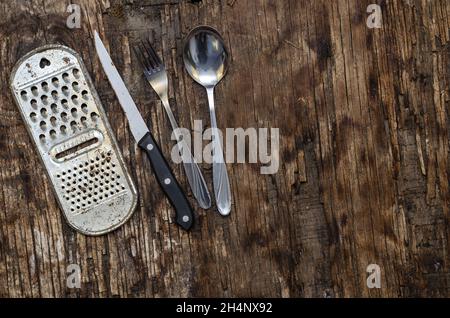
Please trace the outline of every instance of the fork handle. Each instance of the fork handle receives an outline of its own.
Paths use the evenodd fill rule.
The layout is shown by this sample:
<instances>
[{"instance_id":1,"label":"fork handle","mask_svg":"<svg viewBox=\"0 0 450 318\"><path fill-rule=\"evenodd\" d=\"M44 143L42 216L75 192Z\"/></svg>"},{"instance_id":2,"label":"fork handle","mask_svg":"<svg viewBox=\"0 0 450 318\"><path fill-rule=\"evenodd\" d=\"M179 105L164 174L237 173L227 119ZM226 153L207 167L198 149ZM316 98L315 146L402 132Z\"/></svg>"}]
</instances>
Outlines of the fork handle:
<instances>
[{"instance_id":1,"label":"fork handle","mask_svg":"<svg viewBox=\"0 0 450 318\"><path fill-rule=\"evenodd\" d=\"M149 131L140 141L138 144L147 154L154 172L160 185L168 198L170 202L175 209L176 217L176 223L186 230L190 229L193 223L193 214L192 209L182 189L170 168L159 147L151 133Z\"/></svg>"},{"instance_id":2,"label":"fork handle","mask_svg":"<svg viewBox=\"0 0 450 318\"><path fill-rule=\"evenodd\" d=\"M201 208L205 209L209 209L211 206L211 199L207 185L205 180L199 167L191 153L190 149L184 141L182 145L179 143L181 136L178 130L179 128L171 109L167 97L160 98L161 99L172 127L175 137L178 143L179 151L182 152L183 165L186 175L189 184L191 188L193 194Z\"/></svg>"}]
</instances>

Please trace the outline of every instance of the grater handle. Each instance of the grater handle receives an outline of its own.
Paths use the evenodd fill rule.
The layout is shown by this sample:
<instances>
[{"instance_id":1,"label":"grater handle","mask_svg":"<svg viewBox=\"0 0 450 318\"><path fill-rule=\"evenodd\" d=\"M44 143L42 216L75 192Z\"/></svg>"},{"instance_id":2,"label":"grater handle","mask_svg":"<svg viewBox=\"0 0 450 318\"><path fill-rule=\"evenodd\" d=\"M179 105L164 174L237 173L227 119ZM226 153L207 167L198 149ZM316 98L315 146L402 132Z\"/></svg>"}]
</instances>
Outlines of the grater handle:
<instances>
[{"instance_id":1,"label":"grater handle","mask_svg":"<svg viewBox=\"0 0 450 318\"><path fill-rule=\"evenodd\" d=\"M138 144L147 154L158 181L173 207L175 208L176 216L176 221L183 229L188 230L190 229L193 223L193 214L192 209L182 189L170 168L159 147L151 133L149 131L140 141Z\"/></svg>"}]
</instances>

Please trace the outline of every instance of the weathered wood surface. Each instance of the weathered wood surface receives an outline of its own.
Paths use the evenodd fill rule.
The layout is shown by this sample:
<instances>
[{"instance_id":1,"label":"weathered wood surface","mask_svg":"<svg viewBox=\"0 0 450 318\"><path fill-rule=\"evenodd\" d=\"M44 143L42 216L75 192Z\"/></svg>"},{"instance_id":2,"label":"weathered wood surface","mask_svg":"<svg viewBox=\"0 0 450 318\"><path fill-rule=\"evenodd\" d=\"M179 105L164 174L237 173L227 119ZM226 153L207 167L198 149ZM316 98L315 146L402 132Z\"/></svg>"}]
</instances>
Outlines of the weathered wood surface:
<instances>
[{"instance_id":1,"label":"weathered wood surface","mask_svg":"<svg viewBox=\"0 0 450 318\"><path fill-rule=\"evenodd\" d=\"M81 29L66 28L68 1L3 1L0 5L0 211L0 297L85 297L128 296L151 297L182 296L369 297L450 296L449 221L449 132L450 2L446 0L373 1L382 6L383 20L381 29L368 29L366 8L372 1L346 0L335 1L271 0L204 1L158 0L114 2L81 0ZM93 30L99 30L139 106L168 155L172 145L169 124L158 99L145 83L130 47L141 36L150 35L157 49L163 54L170 76L170 94L180 125L191 128L195 119L209 120L205 92L184 73L180 52L184 36L197 24L210 24L222 32L232 55L232 69L217 91L218 120L220 127L279 127L281 136L280 171L274 175L260 175L258 164L228 164L234 203L231 217L222 219L214 210L204 211L197 208L197 224L191 233L185 233L171 223L171 209L158 187L145 157L133 144L126 120L99 64L93 44ZM139 207L129 222L111 234L95 238L82 236L70 229L63 218L8 88L9 75L15 62L31 49L47 43L64 43L80 52L94 81L140 193ZM80 264L82 277L81 289L66 288L66 269L69 264ZM382 269L382 289L368 289L366 267L374 262ZM212 178L210 165L202 164L207 180ZM180 167L175 169L186 189L186 181Z\"/></svg>"}]
</instances>

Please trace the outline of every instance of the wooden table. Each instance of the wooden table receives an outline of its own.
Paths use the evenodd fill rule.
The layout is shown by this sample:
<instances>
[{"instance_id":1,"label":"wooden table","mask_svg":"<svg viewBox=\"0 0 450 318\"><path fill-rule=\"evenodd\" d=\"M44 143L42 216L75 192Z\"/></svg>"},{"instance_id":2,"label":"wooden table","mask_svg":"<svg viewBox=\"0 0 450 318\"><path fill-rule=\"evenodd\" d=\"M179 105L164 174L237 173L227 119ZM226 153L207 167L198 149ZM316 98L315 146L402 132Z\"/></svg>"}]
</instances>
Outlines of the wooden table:
<instances>
[{"instance_id":1,"label":"wooden table","mask_svg":"<svg viewBox=\"0 0 450 318\"><path fill-rule=\"evenodd\" d=\"M23 297L119 297L216 296L335 297L369 296L373 297L450 296L449 219L449 137L450 1L387 1L211 0L81 1L81 29L66 27L68 1L32 1L5 1L0 4L0 202L0 296ZM196 208L196 227L188 234L172 223L172 209L154 180L147 158L136 148L123 113L99 63L93 43L93 30L98 30L135 99L167 155L172 148L169 123L156 95L144 80L131 47L140 37L149 36L167 65L170 78L170 97L179 124L192 129L195 119L210 124L205 93L184 71L181 54L183 39L191 28L202 23L216 27L223 35L231 54L231 71L217 89L218 122L220 127L280 128L280 170L274 175L260 175L261 164L228 164L233 197L233 210L230 218L221 217L214 209L200 210L189 192L191 202ZM10 71L18 59L33 48L52 43L64 44L80 52L96 86L140 194L138 208L129 222L113 233L100 237L87 237L77 233L66 224L8 87ZM368 28L366 8L374 1L382 5L382 28ZM77 263L81 270L81 288L67 288L68 265ZM378 264L381 272L381 288L367 288L369 264ZM181 167L172 165L185 189L189 189ZM212 167L205 163L201 167L211 187Z\"/></svg>"}]
</instances>

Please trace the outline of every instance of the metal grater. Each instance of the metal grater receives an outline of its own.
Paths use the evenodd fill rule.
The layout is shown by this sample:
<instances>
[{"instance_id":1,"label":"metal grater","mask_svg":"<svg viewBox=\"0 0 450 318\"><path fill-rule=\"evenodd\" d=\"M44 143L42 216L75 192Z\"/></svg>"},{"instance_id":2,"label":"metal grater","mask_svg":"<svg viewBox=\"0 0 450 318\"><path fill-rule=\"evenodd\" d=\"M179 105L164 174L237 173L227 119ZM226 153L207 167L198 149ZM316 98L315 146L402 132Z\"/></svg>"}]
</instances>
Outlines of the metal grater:
<instances>
[{"instance_id":1,"label":"metal grater","mask_svg":"<svg viewBox=\"0 0 450 318\"><path fill-rule=\"evenodd\" d=\"M127 170L97 93L82 61L75 51L60 45L48 45L32 51L19 60L11 74L11 86L13 94L27 128L44 164L60 206L68 222L73 228L86 235L100 235L111 231L125 223L135 209L137 201L137 191Z\"/></svg>"}]
</instances>

